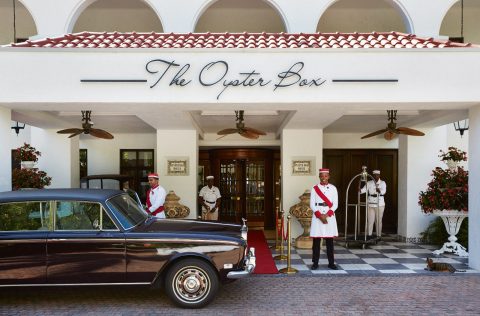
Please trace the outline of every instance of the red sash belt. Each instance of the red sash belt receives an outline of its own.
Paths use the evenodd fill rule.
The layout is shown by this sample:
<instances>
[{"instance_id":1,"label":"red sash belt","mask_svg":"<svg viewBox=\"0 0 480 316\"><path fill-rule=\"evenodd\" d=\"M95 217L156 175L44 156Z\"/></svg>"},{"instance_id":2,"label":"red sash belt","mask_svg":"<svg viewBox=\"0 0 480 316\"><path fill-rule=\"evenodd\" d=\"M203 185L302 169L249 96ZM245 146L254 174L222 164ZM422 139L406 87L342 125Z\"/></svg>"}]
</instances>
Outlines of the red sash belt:
<instances>
[{"instance_id":1,"label":"red sash belt","mask_svg":"<svg viewBox=\"0 0 480 316\"><path fill-rule=\"evenodd\" d=\"M163 212L164 210L164 206L160 206L160 207L155 210L156 211L154 211L150 213L154 216L158 214L159 213Z\"/></svg>"},{"instance_id":2,"label":"red sash belt","mask_svg":"<svg viewBox=\"0 0 480 316\"><path fill-rule=\"evenodd\" d=\"M334 205L333 204L321 191L318 187L319 186L315 186L314 189L321 199L326 203L329 208L330 208Z\"/></svg>"}]
</instances>

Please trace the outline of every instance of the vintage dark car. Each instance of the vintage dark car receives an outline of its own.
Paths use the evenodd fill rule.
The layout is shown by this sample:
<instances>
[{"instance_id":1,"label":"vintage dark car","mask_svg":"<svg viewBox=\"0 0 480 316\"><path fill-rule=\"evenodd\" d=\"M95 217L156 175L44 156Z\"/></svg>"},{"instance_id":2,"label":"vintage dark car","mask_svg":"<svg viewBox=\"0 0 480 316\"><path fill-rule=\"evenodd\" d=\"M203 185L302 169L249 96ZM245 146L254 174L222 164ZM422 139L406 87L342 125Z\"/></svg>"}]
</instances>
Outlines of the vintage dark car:
<instances>
[{"instance_id":1,"label":"vintage dark car","mask_svg":"<svg viewBox=\"0 0 480 316\"><path fill-rule=\"evenodd\" d=\"M203 307L213 300L221 283L247 276L255 269L254 249L248 248L246 240L246 226L242 225L194 220L166 219L160 220L147 214L131 196L119 190L85 189L47 189L7 192L0 193L0 286L88 285L148 285L162 288L177 305L189 308Z\"/></svg>"}]
</instances>

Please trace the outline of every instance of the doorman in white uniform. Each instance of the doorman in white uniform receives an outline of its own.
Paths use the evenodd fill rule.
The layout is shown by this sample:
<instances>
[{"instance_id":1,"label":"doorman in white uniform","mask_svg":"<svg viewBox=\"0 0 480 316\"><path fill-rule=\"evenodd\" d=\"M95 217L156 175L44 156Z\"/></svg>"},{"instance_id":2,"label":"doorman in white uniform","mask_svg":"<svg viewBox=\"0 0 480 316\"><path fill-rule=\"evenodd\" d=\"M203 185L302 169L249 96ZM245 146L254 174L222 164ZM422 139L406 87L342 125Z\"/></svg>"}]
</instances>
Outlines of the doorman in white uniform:
<instances>
[{"instance_id":1,"label":"doorman in white uniform","mask_svg":"<svg viewBox=\"0 0 480 316\"><path fill-rule=\"evenodd\" d=\"M385 207L385 203L384 196L386 192L387 187L385 181L380 179L380 170L373 170L372 173L375 180L369 180L365 186L361 188L360 193L364 193L368 190L368 235L371 239L372 235L374 222L376 222L377 237L381 237L382 231L382 220L384 212ZM377 216L377 210L378 212L378 219Z\"/></svg>"},{"instance_id":2,"label":"doorman in white uniform","mask_svg":"<svg viewBox=\"0 0 480 316\"><path fill-rule=\"evenodd\" d=\"M202 188L199 193L199 202L202 206L202 219L207 220L218 220L219 209L221 200L221 196L220 191L217 187L213 186L214 178L212 175L206 177L207 185Z\"/></svg>"},{"instance_id":3,"label":"doorman in white uniform","mask_svg":"<svg viewBox=\"0 0 480 316\"><path fill-rule=\"evenodd\" d=\"M163 187L159 185L159 177L157 173L150 173L148 177L150 188L147 193L147 198L146 202L147 208L147 212L156 217L162 219L166 218L164 209L164 205L166 196L166 191Z\"/></svg>"},{"instance_id":4,"label":"doorman in white uniform","mask_svg":"<svg viewBox=\"0 0 480 316\"><path fill-rule=\"evenodd\" d=\"M337 221L336 222L335 212L338 207L338 193L336 187L329 183L330 174L329 169L321 168L319 172L320 183L315 186L311 189L310 206L313 212L310 235L313 239L312 252L312 270L318 269L318 265L320 254L320 243L322 238L325 240L326 244L328 263L328 267L334 270L338 269L334 262L334 247L333 238L338 236Z\"/></svg>"}]
</instances>

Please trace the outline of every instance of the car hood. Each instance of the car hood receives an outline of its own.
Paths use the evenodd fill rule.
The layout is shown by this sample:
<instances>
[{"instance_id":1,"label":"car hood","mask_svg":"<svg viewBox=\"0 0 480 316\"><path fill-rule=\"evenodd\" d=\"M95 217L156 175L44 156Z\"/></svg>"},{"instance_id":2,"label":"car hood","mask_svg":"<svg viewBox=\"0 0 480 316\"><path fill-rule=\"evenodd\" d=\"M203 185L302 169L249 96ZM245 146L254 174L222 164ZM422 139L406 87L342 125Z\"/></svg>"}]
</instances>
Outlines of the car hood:
<instances>
[{"instance_id":1,"label":"car hood","mask_svg":"<svg viewBox=\"0 0 480 316\"><path fill-rule=\"evenodd\" d=\"M196 220L180 219L161 219L151 218L142 225L140 225L134 228L134 232L141 233L157 233L161 232L165 233L174 232L180 234L202 234L226 236L232 237L241 238L241 225L229 223Z\"/></svg>"}]
</instances>

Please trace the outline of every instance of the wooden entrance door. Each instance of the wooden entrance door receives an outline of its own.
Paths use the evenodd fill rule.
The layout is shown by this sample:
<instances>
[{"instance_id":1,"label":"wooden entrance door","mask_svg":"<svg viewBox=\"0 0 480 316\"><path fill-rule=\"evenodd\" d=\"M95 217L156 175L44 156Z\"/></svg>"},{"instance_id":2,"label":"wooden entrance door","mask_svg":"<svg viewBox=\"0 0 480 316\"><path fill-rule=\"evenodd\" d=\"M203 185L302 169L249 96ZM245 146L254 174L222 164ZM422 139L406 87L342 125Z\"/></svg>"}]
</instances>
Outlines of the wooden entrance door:
<instances>
[{"instance_id":1,"label":"wooden entrance door","mask_svg":"<svg viewBox=\"0 0 480 316\"><path fill-rule=\"evenodd\" d=\"M273 168L275 159L280 157L274 154L279 151L258 149L218 149L216 150L204 151L200 153L200 164L205 169L210 169L211 173L215 176L215 185L219 187L222 197L222 202L220 210L219 219L223 221L241 223L242 218L247 219L249 227L263 227L270 228L274 226L274 184L275 182Z\"/></svg>"},{"instance_id":2,"label":"wooden entrance door","mask_svg":"<svg viewBox=\"0 0 480 316\"><path fill-rule=\"evenodd\" d=\"M385 181L387 185L387 192L385 196L385 201L386 205L382 223L384 233L397 233L398 221L398 158L398 150L367 149L325 149L323 152L323 166L330 168L331 177L329 181L337 187L339 196L339 206L336 214L339 232L342 234L345 230L345 215L346 193L347 187L351 179L362 171L362 166L366 166L369 173L376 169L381 170L381 179ZM349 203L357 203L358 197L358 183L356 180L350 187L348 199ZM349 233L353 232L354 226L353 210L349 211L347 228ZM364 214L361 214L361 222L364 223Z\"/></svg>"}]
</instances>

